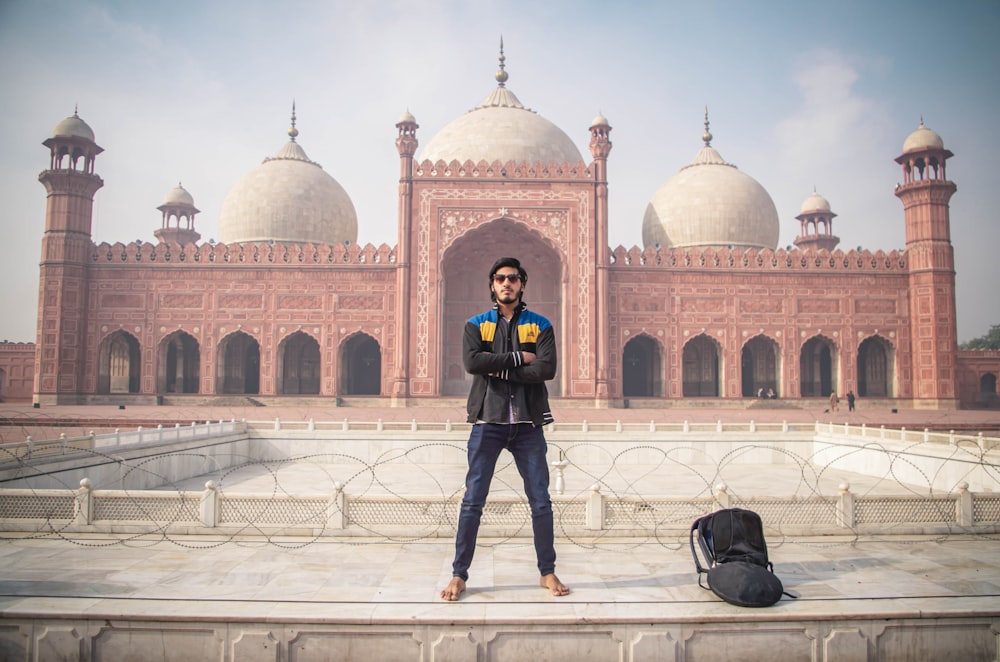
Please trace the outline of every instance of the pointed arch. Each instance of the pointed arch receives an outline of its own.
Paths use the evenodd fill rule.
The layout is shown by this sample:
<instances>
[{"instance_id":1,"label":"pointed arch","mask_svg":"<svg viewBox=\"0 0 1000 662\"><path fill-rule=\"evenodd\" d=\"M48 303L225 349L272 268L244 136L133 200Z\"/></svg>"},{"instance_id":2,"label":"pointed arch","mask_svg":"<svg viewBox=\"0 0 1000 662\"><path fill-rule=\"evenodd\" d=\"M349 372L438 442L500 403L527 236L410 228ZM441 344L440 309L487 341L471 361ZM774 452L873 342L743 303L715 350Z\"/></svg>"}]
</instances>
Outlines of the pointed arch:
<instances>
[{"instance_id":1,"label":"pointed arch","mask_svg":"<svg viewBox=\"0 0 1000 662\"><path fill-rule=\"evenodd\" d=\"M163 338L159 343L157 355L157 393L198 393L200 381L200 350L198 341L191 335L181 330L177 330Z\"/></svg>"},{"instance_id":2,"label":"pointed arch","mask_svg":"<svg viewBox=\"0 0 1000 662\"><path fill-rule=\"evenodd\" d=\"M812 337L803 344L800 354L800 397L826 397L834 392L838 392L837 376L838 372L838 352L836 344L828 337L821 335L817 335Z\"/></svg>"},{"instance_id":3,"label":"pointed arch","mask_svg":"<svg viewBox=\"0 0 1000 662\"><path fill-rule=\"evenodd\" d=\"M108 335L101 344L99 350L98 381L98 394L138 393L141 373L141 360L140 343L133 335L123 330L118 330Z\"/></svg>"},{"instance_id":4,"label":"pointed arch","mask_svg":"<svg viewBox=\"0 0 1000 662\"><path fill-rule=\"evenodd\" d=\"M623 349L622 362L622 376L623 397L663 397L663 390L662 356L663 352L661 344L647 334L641 334L627 341Z\"/></svg>"},{"instance_id":5,"label":"pointed arch","mask_svg":"<svg viewBox=\"0 0 1000 662\"><path fill-rule=\"evenodd\" d=\"M683 349L682 372L682 393L684 397L721 397L721 348L716 340L703 333L692 338L686 342Z\"/></svg>"},{"instance_id":6,"label":"pointed arch","mask_svg":"<svg viewBox=\"0 0 1000 662\"><path fill-rule=\"evenodd\" d=\"M260 347L257 339L242 331L236 331L226 336L220 341L218 351L217 382L217 394L258 394L260 389Z\"/></svg>"},{"instance_id":7,"label":"pointed arch","mask_svg":"<svg viewBox=\"0 0 1000 662\"><path fill-rule=\"evenodd\" d=\"M319 394L321 377L321 355L318 341L310 335L302 331L296 331L282 340L278 348L278 364L277 368L279 377L278 394Z\"/></svg>"},{"instance_id":8,"label":"pointed arch","mask_svg":"<svg viewBox=\"0 0 1000 662\"><path fill-rule=\"evenodd\" d=\"M741 360L741 373L742 393L743 397L756 397L761 390L765 392L772 390L776 395L781 395L779 380L781 372L781 356L779 344L773 339L763 334L759 334L748 340L743 346Z\"/></svg>"},{"instance_id":9,"label":"pointed arch","mask_svg":"<svg viewBox=\"0 0 1000 662\"><path fill-rule=\"evenodd\" d=\"M894 349L891 343L881 336L877 335L865 339L858 347L858 397L894 397L893 389L894 379Z\"/></svg>"},{"instance_id":10,"label":"pointed arch","mask_svg":"<svg viewBox=\"0 0 1000 662\"><path fill-rule=\"evenodd\" d=\"M526 225L501 217L468 231L449 246L442 259L441 267L443 280L441 292L442 317L440 357L441 355L442 395L466 395L472 378L463 369L461 352L465 321L492 306L488 279L490 266L501 257L510 255L519 259L528 276L523 299L531 309L546 317L553 325L560 357L570 355L562 349L571 341L563 337L561 296L563 268L559 253L546 238ZM557 396L562 393L561 379L562 367L560 362L554 379L547 383L549 394Z\"/></svg>"},{"instance_id":11,"label":"pointed arch","mask_svg":"<svg viewBox=\"0 0 1000 662\"><path fill-rule=\"evenodd\" d=\"M380 345L373 337L365 333L360 332L352 335L343 342L340 349L338 363L340 367L339 384L339 392L343 395L381 395L382 376L381 371L382 358Z\"/></svg>"},{"instance_id":12,"label":"pointed arch","mask_svg":"<svg viewBox=\"0 0 1000 662\"><path fill-rule=\"evenodd\" d=\"M987 372L981 375L979 379L979 401L992 405L998 401L997 381L997 374Z\"/></svg>"}]
</instances>

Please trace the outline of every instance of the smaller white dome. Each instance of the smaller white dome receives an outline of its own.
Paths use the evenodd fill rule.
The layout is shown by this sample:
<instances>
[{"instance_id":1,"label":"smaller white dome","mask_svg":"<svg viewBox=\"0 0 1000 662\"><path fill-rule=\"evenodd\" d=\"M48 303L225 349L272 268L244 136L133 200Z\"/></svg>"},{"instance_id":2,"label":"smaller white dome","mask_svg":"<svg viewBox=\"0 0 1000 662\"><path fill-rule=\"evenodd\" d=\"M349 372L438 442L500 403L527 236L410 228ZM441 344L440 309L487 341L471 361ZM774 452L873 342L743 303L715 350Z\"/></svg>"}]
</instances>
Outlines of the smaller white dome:
<instances>
[{"instance_id":1,"label":"smaller white dome","mask_svg":"<svg viewBox=\"0 0 1000 662\"><path fill-rule=\"evenodd\" d=\"M597 116L593 119L591 123L591 127L602 126L609 126L609 122L606 117L604 117L602 113L599 112Z\"/></svg>"},{"instance_id":2,"label":"smaller white dome","mask_svg":"<svg viewBox=\"0 0 1000 662\"><path fill-rule=\"evenodd\" d=\"M903 149L903 153L930 148L935 149L944 149L943 139L936 132L926 127L921 119L919 127L908 136L904 142Z\"/></svg>"},{"instance_id":3,"label":"smaller white dome","mask_svg":"<svg viewBox=\"0 0 1000 662\"><path fill-rule=\"evenodd\" d=\"M814 191L802 204L800 209L800 213L804 213L816 211L822 211L829 212L831 209L829 202L821 195Z\"/></svg>"},{"instance_id":4,"label":"smaller white dome","mask_svg":"<svg viewBox=\"0 0 1000 662\"><path fill-rule=\"evenodd\" d=\"M163 205L185 205L194 206L194 202L193 198L188 191L187 192L180 183L168 192L164 198Z\"/></svg>"},{"instance_id":5,"label":"smaller white dome","mask_svg":"<svg viewBox=\"0 0 1000 662\"><path fill-rule=\"evenodd\" d=\"M397 124L410 123L417 123L415 118L408 110L402 114L398 120Z\"/></svg>"},{"instance_id":6,"label":"smaller white dome","mask_svg":"<svg viewBox=\"0 0 1000 662\"><path fill-rule=\"evenodd\" d=\"M63 137L79 137L94 142L95 138L94 133L87 123L79 117L75 110L74 115L66 118L57 124L53 131L52 137L56 138Z\"/></svg>"}]
</instances>

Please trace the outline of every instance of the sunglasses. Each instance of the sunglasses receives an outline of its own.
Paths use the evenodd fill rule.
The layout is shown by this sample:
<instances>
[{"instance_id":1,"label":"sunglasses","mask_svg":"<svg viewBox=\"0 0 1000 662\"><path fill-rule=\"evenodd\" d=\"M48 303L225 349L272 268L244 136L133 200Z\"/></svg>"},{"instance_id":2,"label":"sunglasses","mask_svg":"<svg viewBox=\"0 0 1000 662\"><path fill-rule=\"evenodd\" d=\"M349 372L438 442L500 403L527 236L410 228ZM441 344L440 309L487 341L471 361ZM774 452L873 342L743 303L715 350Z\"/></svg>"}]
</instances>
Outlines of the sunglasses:
<instances>
[{"instance_id":1,"label":"sunglasses","mask_svg":"<svg viewBox=\"0 0 1000 662\"><path fill-rule=\"evenodd\" d=\"M513 274L493 274L493 280L495 283L502 284L506 280L512 283L518 283L521 279L520 274L515 273Z\"/></svg>"}]
</instances>

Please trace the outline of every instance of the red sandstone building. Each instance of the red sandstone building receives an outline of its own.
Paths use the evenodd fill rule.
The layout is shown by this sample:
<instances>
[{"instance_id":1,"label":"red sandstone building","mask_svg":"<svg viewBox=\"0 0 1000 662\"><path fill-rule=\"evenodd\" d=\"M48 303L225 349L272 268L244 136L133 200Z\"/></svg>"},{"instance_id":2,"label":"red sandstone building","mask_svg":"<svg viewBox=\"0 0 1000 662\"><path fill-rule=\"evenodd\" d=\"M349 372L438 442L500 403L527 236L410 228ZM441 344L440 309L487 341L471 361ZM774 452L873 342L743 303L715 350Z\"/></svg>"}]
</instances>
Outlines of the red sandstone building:
<instances>
[{"instance_id":1,"label":"red sandstone building","mask_svg":"<svg viewBox=\"0 0 1000 662\"><path fill-rule=\"evenodd\" d=\"M827 398L832 391L912 407L951 408L995 402L1000 353L957 351L954 266L948 203L957 186L946 178L947 151L940 136L922 124L904 141L899 163L906 247L901 251L838 250L830 204L816 192L807 197L797 218L802 229L793 249L778 249L778 213L761 184L724 160L713 146L706 119L702 149L653 195L643 220L643 248L608 247L608 192L611 125L602 115L592 120L588 160L563 131L521 103L509 88L501 53L498 85L480 105L444 127L418 152L418 122L407 112L396 125L399 160L398 245L358 244L358 222L349 194L308 156L297 140L294 112L287 145L233 186L221 210L219 242L199 243L194 198L180 186L167 194L155 243L94 244L90 230L94 195L101 188L94 131L76 114L59 123L47 141L51 163L39 176L48 196L41 260L37 343L33 353L33 399L38 404L205 401L236 396L261 400L379 396L399 406L413 406L428 398L465 395L469 380L459 356L463 322L487 305L487 268L499 255L517 255L530 273L525 300L555 325L560 353L559 373L549 389L558 397L605 406L668 406L693 399L733 403L771 391L783 399ZM0 360L0 396L27 397L10 372L20 348L3 347Z\"/></svg>"}]
</instances>

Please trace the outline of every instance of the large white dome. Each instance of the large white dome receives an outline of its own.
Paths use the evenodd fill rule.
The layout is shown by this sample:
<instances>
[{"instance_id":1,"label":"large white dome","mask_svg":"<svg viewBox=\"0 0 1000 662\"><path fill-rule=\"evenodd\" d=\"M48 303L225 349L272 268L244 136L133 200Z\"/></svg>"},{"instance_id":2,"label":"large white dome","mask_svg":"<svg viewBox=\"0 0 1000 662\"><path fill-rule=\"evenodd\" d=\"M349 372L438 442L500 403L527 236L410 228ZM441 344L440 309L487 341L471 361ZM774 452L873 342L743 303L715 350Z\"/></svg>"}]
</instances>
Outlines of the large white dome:
<instances>
[{"instance_id":1,"label":"large white dome","mask_svg":"<svg viewBox=\"0 0 1000 662\"><path fill-rule=\"evenodd\" d=\"M654 194L645 212L642 231L644 246L681 247L699 246L776 248L779 237L779 222L776 207L766 190L755 180L724 160L710 144L711 138L706 125L705 144L691 164L683 168Z\"/></svg>"},{"instance_id":2,"label":"large white dome","mask_svg":"<svg viewBox=\"0 0 1000 662\"><path fill-rule=\"evenodd\" d=\"M357 241L357 216L352 201L342 186L316 163L310 160L295 139L297 132L293 126L289 133L292 139L273 157L268 159L238 182L229 192L223 203L220 215L220 241L227 243L262 241L329 244Z\"/></svg>"},{"instance_id":3,"label":"large white dome","mask_svg":"<svg viewBox=\"0 0 1000 662\"><path fill-rule=\"evenodd\" d=\"M523 106L514 93L505 87L507 75L504 69L504 57L501 50L500 69L495 76L499 84L480 105L446 125L424 147L417 160L436 162L466 161L507 162L578 163L583 161L579 150L566 133L534 111Z\"/></svg>"}]
</instances>

